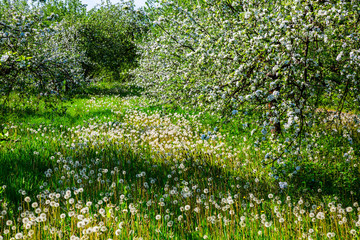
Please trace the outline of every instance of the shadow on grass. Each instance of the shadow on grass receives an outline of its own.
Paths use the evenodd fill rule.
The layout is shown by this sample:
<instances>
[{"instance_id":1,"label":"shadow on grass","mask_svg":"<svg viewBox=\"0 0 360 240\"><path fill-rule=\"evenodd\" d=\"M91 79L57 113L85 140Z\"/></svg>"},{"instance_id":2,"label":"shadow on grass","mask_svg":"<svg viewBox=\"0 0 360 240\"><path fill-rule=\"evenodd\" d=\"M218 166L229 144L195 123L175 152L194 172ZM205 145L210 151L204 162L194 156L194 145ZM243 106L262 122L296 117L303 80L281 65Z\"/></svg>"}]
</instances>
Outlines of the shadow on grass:
<instances>
[{"instance_id":1,"label":"shadow on grass","mask_svg":"<svg viewBox=\"0 0 360 240\"><path fill-rule=\"evenodd\" d=\"M142 91L142 88L135 86L125 86L116 83L109 85L93 85L78 92L69 100L64 102L58 102L55 106L44 108L44 102L41 102L39 106L35 106L28 103L22 102L18 105L4 105L0 106L0 130L2 130L2 123L10 122L38 122L40 118L46 121L44 122L57 122L58 119L65 119L78 118L82 118L91 115L92 118L93 114L88 114L84 111L77 109L78 113L75 114L69 113L69 109L76 100L80 101L83 99L89 99L94 96L117 96L123 98L123 97L140 96ZM112 112L104 110L103 112L99 112L100 116L105 115L107 116ZM77 121L70 121L71 124ZM17 99L17 101L22 101L22 99Z\"/></svg>"},{"instance_id":2,"label":"shadow on grass","mask_svg":"<svg viewBox=\"0 0 360 240\"><path fill-rule=\"evenodd\" d=\"M47 150L38 155L33 153L40 150L29 144L16 149L12 150L14 146L4 144L0 142L0 182L1 186L6 184L5 198L10 204L11 207L18 206L24 197L21 190L25 191L27 195L35 196L35 194L39 191L39 187L46 179L44 172L48 169L53 167L53 163L49 159L51 150L55 151L55 149L50 149L49 146L43 145Z\"/></svg>"},{"instance_id":3,"label":"shadow on grass","mask_svg":"<svg viewBox=\"0 0 360 240\"><path fill-rule=\"evenodd\" d=\"M266 194L266 190L270 188L269 183L262 181L255 183L248 183L249 179L244 175L239 175L231 171L231 169L221 167L212 163L212 157L206 154L198 153L194 155L184 153L183 157L175 161L171 156L165 155L155 158L151 157L152 154L144 150L136 153L130 148L123 144L119 150L119 144L107 144L104 151L100 148L93 148L83 149L76 152L73 157L74 161L79 159L83 164L83 166L89 166L91 163L89 159L102 159L101 163L97 164L96 168L101 169L102 177L105 180L101 188L98 183L92 184L86 184L83 186L87 199L93 201L101 199L99 196L110 196L106 193L115 193L109 200L116 205L119 204L120 195L124 194L128 199L127 203L133 203L140 206L136 209L141 209L147 212L149 208L146 205L147 201L152 200L159 202L161 197L165 199L167 208L171 208L175 217L184 214L180 209L185 203L193 205L194 208L197 200L205 188L209 189L207 196L213 195L213 198L219 205L223 197L227 198L229 193L233 196L237 193L241 192L241 196L249 195L250 191L254 193L258 191ZM191 189L195 184L202 191L198 193L193 189L193 194L187 197L176 197L182 200L176 205L169 206L172 198L169 194L171 188L176 186L180 193L187 186ZM196 221L194 217L189 223L185 230L181 227L173 229L175 234L179 236L182 235L186 239L198 239L199 237L195 231L196 224L189 224ZM157 204L152 206L154 211L150 211L150 215L163 211L161 206ZM236 185L249 185L248 189L239 189ZM110 171L116 167L119 169L116 175ZM147 189L144 188L144 182L149 183L150 187ZM139 176L143 172L147 173L144 177ZM155 184L150 184L150 180L155 180ZM114 183L117 185L112 190L111 186ZM66 187L76 187L76 183ZM105 169L109 169L107 173L103 173ZM125 180L123 184L120 183L121 179ZM64 187L59 185L56 188ZM155 215L149 218L154 219ZM184 166L180 167L181 162Z\"/></svg>"},{"instance_id":4,"label":"shadow on grass","mask_svg":"<svg viewBox=\"0 0 360 240\"><path fill-rule=\"evenodd\" d=\"M208 188L210 193L218 203L229 195L239 194L248 198L249 193L254 193L257 198L268 199L267 194L272 193L285 198L287 194L293 197L302 196L301 182L294 181L293 184L297 184L294 188L283 194L275 188L273 183L261 180L257 182L251 181L256 175L249 177L247 172L242 173L236 172L229 168L224 168L212 163L212 156L203 153L189 154L184 153L183 157L176 161L167 155L157 158L152 158L150 153L145 150L136 153L129 147L123 144L114 144L110 142L103 146L84 148L78 148L71 150L60 145L44 145L44 151L37 155L33 153L39 146L30 142L14 154L9 150L0 153L0 182L9 186L5 192L5 198L11 203L11 207L16 207L24 196L19 192L19 188L25 190L32 199L40 192L39 188L46 180L52 191L56 189L64 190L70 187L79 187L73 179L69 179L71 183L60 184L56 177L47 178L44 173L49 167L53 169L56 165L56 159L50 161L50 156L58 151L62 152L65 158L71 156L73 161L78 161L82 164L72 170L76 172L86 168L95 170L95 179L97 176L96 171L103 173L102 179L109 180L100 185L95 180L93 184L84 182L84 200L97 201L105 194L114 191L114 195L110 197L112 203L119 204L119 195L124 194L129 198L129 202L135 203L141 201L142 207L146 209L146 202L150 199L164 197L170 191L165 191L166 186L172 187L177 186L179 193L185 186L182 181L188 182L188 188L197 185L201 190L199 195L203 193L203 188ZM185 239L198 239L194 230L194 225L186 229L174 228L175 233L179 235L185 234ZM330 195L340 189L337 185L333 190L326 182L322 193L313 192L313 198ZM143 188L144 181L149 182L149 179L157 179L148 189ZM183 214L179 206L173 207L175 216ZM197 193L187 198L186 202L196 201ZM327 182L335 181L335 176L331 178L326 174ZM118 174L112 174L111 170L118 167ZM139 177L140 172L146 172L146 178ZM101 159L100 163L94 165L93 159ZM119 183L119 179L125 179L124 185ZM115 188L110 187L112 183L117 183ZM348 196L340 195L340 200ZM357 183L353 182L350 186L354 187ZM179 167L180 163L184 164L184 167ZM102 170L109 169L107 173ZM300 172L299 179L303 177ZM143 197L151 195L148 199ZM245 184L248 188L244 189ZM92 168L88 167L92 164Z\"/></svg>"},{"instance_id":5,"label":"shadow on grass","mask_svg":"<svg viewBox=\"0 0 360 240\"><path fill-rule=\"evenodd\" d=\"M133 85L124 85L117 83L102 83L104 84L92 85L79 91L74 94L76 94L76 98L91 98L91 96L97 96L95 95L106 96L114 96L125 97L136 96L140 96L143 91L144 90L140 87Z\"/></svg>"},{"instance_id":6,"label":"shadow on grass","mask_svg":"<svg viewBox=\"0 0 360 240\"><path fill-rule=\"evenodd\" d=\"M18 136L21 140L17 142L9 141L0 141L0 186L6 185L5 198L13 206L17 206L23 197L20 190L24 190L28 195L32 195L39 191L39 187L46 179L44 172L53 166L54 162L50 161L50 156L64 148L60 145L52 145L44 143L46 139L28 139L29 135L25 133L18 132ZM88 112L83 109L76 109L70 112L65 111L67 105L73 102L66 102L58 105L59 110L49 109L37 109L37 107L29 104L21 104L25 106L20 109L12 106L1 106L0 113L0 133L2 133L5 125L2 123L7 123L11 122L15 125L24 124L35 128L41 124L52 124L53 127L58 128L61 124L65 128L80 125L84 125L84 121L88 121L91 118L108 118L115 115L108 109L93 110ZM73 101L90 98L94 95L118 96L122 97L137 96L141 95L141 88L134 86L123 87L120 85L113 84L109 86L105 85L93 85L79 93ZM34 152L38 151L43 148L43 153L35 156Z\"/></svg>"},{"instance_id":7,"label":"shadow on grass","mask_svg":"<svg viewBox=\"0 0 360 240\"><path fill-rule=\"evenodd\" d=\"M80 170L92 164L94 168L108 169L108 173L103 173L103 178L111 180L100 187L95 178L93 184L85 183L83 187L88 200L94 200L100 196L105 190L109 190L112 182L116 182L117 186L116 188L117 194L114 195L112 202L118 202L120 194L124 193L131 194L131 199L144 200L144 205L146 204L145 199L142 199L144 191L154 196L155 195L161 196L166 193L164 189L166 185L175 186L182 181L186 181L190 184L197 184L202 188L208 188L211 194L221 192L225 195L228 193L236 194L239 190L236 185L244 186L249 180L244 176L239 176L227 169L223 168L211 163L211 157L200 153L196 155L184 155L184 159L180 162L184 164L184 168L179 170L179 166L167 156L155 159L150 157L150 153L146 152L136 153L130 148L116 144L107 143L106 148L99 148L95 147L71 150L64 148L60 145L44 144L44 150L38 155L34 155L34 150L44 143L30 143L14 153L9 149L0 149L0 162L1 166L0 173L0 180L2 185L8 185L5 193L5 197L12 208L16 208L24 197L19 190L21 189L26 191L26 196L30 196L33 200L41 190L39 188L46 180L52 191L56 189L60 189L64 190L69 187L80 187L72 180L65 185L59 183L60 178L47 178L44 173L47 169L56 167L56 162L57 158L50 160L51 156L58 151L63 153L65 158L70 157L75 161L79 161L82 166L74 171ZM140 172L146 172L146 178L150 185L150 179L156 179L156 181L148 190L141 188L143 179L139 178ZM247 192L254 190L251 186L254 186L259 191L271 188L267 183L261 181L255 184L250 184ZM120 178L124 179L128 186L134 184L139 187L132 187L127 191L117 182ZM115 176L109 172L116 167L119 169L119 174ZM95 165L90 161L94 159L102 159L101 163ZM214 197L219 200L222 197L217 195ZM126 174L122 175L122 171L126 171ZM190 197L196 199L195 195ZM178 214L181 214L178 208ZM171 174L171 178L167 177Z\"/></svg>"},{"instance_id":8,"label":"shadow on grass","mask_svg":"<svg viewBox=\"0 0 360 240\"><path fill-rule=\"evenodd\" d=\"M359 186L360 180L360 173L359 169L354 169L349 167L348 164L330 164L322 165L315 163L310 162L302 164L302 169L292 178L291 182L295 187L297 192L299 193L303 192L312 195L335 196L342 201L352 205L352 201L356 201L360 199L360 190Z\"/></svg>"},{"instance_id":9,"label":"shadow on grass","mask_svg":"<svg viewBox=\"0 0 360 240\"><path fill-rule=\"evenodd\" d=\"M51 124L51 126L59 128L60 125L64 126L64 128L73 127L73 126L82 125L90 119L96 119L94 118L100 119L105 117L107 118L116 117L112 111L111 113L111 109L104 109L88 111L84 111L80 109L76 109L75 111L69 112L65 114L61 115L49 111L39 112L32 112L32 114L25 114L22 112L15 115L8 116L4 122L12 122L13 125L17 125L21 124L27 126L35 128L40 125L45 124ZM0 132L2 130L0 126Z\"/></svg>"}]
</instances>

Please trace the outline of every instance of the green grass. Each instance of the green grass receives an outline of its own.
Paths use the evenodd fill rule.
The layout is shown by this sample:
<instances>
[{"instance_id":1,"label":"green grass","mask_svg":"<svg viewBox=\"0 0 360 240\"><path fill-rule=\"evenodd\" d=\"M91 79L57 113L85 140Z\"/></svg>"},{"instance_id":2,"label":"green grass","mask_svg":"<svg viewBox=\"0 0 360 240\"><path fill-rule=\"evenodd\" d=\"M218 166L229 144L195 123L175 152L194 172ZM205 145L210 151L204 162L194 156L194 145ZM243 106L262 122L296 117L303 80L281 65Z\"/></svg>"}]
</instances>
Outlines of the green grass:
<instances>
[{"instance_id":1,"label":"green grass","mask_svg":"<svg viewBox=\"0 0 360 240\"><path fill-rule=\"evenodd\" d=\"M18 97L14 96L10 102L8 114L2 117L5 122L1 126L5 141L0 141L0 185L7 186L0 194L0 211L6 212L0 219L0 236L9 239L17 233L31 234L30 239L52 239L61 235L67 239L73 235L84 236L82 229L105 226L107 230L88 233L90 239L201 239L283 239L298 239L304 236L314 239L324 239L335 233L335 239L358 239L359 229L358 210L360 173L359 158L354 158L349 164L343 161L341 147L346 148L346 142L341 141L338 133L329 138L321 137L316 140L323 146L320 151L309 151L301 165L301 170L291 178L287 178L289 188L281 190L277 181L268 174L273 172L270 166L262 167L263 151L254 147L254 137L249 136L251 128L242 129L243 119L235 118L230 123L221 125L216 140L200 141L200 134L211 131L223 121L217 116L195 111L190 113L184 109L150 105L145 97L138 97L140 89L107 84L98 84L81 93L73 100L62 105L68 111L60 114L44 108L35 109L25 102L20 109L15 108ZM26 229L23 218L34 219L41 213L36 213L36 208L47 217L43 222L35 224ZM77 227L82 218L88 219L87 227ZM81 211L87 202L91 202L87 210ZM32 207L32 202L37 202L41 207ZM32 199L28 204L25 200L26 195ZM72 212L83 217L68 216ZM68 189L72 197L65 197ZM77 193L75 189L82 188L82 193ZM352 210L347 213L347 206L352 206ZM57 193L60 197L54 197L51 193ZM324 219L320 216L320 212L325 214ZM42 200L36 198L42 194ZM12 219L12 225L6 223ZM158 221L156 215L162 216Z\"/></svg>"},{"instance_id":2,"label":"green grass","mask_svg":"<svg viewBox=\"0 0 360 240\"><path fill-rule=\"evenodd\" d=\"M51 109L41 108L37 110L25 103L20 109L8 110L3 123L0 127L3 133L8 132L11 138L0 141L0 185L7 185L6 198L12 204L18 204L22 194L18 190L23 190L29 194L33 193L45 180L44 171L53 166L53 162L49 158L65 148L64 141L71 137L67 135L67 129L72 127L81 126L90 119L97 119L100 121L113 121L117 119L111 111L117 109L111 107L93 106L89 108L89 104L92 100L109 102L113 104L120 104L119 97L124 97L137 94L123 89L116 85L112 87L101 85L93 86L70 102L64 102L61 106L67 109L66 113L55 112ZM46 125L46 137L32 132L39 129L43 130ZM19 98L14 97L13 101L14 107ZM122 106L117 106L120 111ZM34 152L40 152L36 156Z\"/></svg>"}]
</instances>

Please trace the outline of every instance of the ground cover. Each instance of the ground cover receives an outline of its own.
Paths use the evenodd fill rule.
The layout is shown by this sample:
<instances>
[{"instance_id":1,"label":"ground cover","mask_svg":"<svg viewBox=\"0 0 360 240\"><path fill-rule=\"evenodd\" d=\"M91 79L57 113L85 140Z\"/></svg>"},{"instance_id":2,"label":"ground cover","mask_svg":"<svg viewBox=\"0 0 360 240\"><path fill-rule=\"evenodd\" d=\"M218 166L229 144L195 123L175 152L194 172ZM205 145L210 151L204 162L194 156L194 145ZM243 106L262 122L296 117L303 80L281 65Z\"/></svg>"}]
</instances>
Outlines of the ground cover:
<instances>
[{"instance_id":1,"label":"ground cover","mask_svg":"<svg viewBox=\"0 0 360 240\"><path fill-rule=\"evenodd\" d=\"M324 145L321 152L309 153L309 158L286 182L273 177L274 169L270 166L263 166L261 162L265 153L255 147L251 135L241 124L241 119L236 119L218 129L213 128L219 120L217 116L200 112L186 113L186 109L176 109L154 106L146 97L136 96L137 91L114 86L99 85L78 96L73 102L65 104L68 110L65 114L56 115L46 110L40 110L32 115L15 109L12 116L2 127L5 141L1 141L0 154L1 167L0 179L3 186L0 195L1 202L0 235L2 239L20 238L35 239L197 239L323 239L328 238L341 239L358 238L360 224L357 187L359 173L358 158L351 159L347 165L339 164L343 159L335 155L328 156L336 142L318 142ZM321 159L321 164L316 164L316 159Z\"/></svg>"}]
</instances>

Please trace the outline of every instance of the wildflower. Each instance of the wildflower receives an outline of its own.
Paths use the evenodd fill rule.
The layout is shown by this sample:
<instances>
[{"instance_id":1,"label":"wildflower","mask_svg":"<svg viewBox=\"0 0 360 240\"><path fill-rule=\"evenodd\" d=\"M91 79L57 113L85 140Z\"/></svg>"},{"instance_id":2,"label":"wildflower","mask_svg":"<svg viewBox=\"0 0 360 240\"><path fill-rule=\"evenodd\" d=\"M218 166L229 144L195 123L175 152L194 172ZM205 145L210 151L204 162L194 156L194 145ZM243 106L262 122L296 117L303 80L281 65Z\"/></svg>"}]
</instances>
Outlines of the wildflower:
<instances>
[{"instance_id":1,"label":"wildflower","mask_svg":"<svg viewBox=\"0 0 360 240\"><path fill-rule=\"evenodd\" d=\"M83 222L81 221L80 220L77 224L78 229L79 228L83 228L85 226Z\"/></svg>"},{"instance_id":2,"label":"wildflower","mask_svg":"<svg viewBox=\"0 0 360 240\"><path fill-rule=\"evenodd\" d=\"M320 213L317 213L316 218L320 220L326 219L325 218L325 214L322 212L318 212Z\"/></svg>"},{"instance_id":3,"label":"wildflower","mask_svg":"<svg viewBox=\"0 0 360 240\"><path fill-rule=\"evenodd\" d=\"M347 207L346 210L346 212L352 212L353 210L353 208L351 207Z\"/></svg>"},{"instance_id":4,"label":"wildflower","mask_svg":"<svg viewBox=\"0 0 360 240\"><path fill-rule=\"evenodd\" d=\"M15 235L15 239L22 239L23 238L23 234L22 233L18 233Z\"/></svg>"},{"instance_id":5,"label":"wildflower","mask_svg":"<svg viewBox=\"0 0 360 240\"><path fill-rule=\"evenodd\" d=\"M86 229L86 231L85 231L87 235L91 234L93 231L94 230L90 227L91 228Z\"/></svg>"},{"instance_id":6,"label":"wildflower","mask_svg":"<svg viewBox=\"0 0 360 240\"><path fill-rule=\"evenodd\" d=\"M335 233L331 232L328 232L327 235L328 238L332 238L335 237Z\"/></svg>"},{"instance_id":7,"label":"wildflower","mask_svg":"<svg viewBox=\"0 0 360 240\"><path fill-rule=\"evenodd\" d=\"M120 222L118 226L119 226L119 229L122 229L123 227L124 222Z\"/></svg>"},{"instance_id":8,"label":"wildflower","mask_svg":"<svg viewBox=\"0 0 360 240\"><path fill-rule=\"evenodd\" d=\"M26 217L22 219L22 221L24 225L28 223L29 223L29 218Z\"/></svg>"},{"instance_id":9,"label":"wildflower","mask_svg":"<svg viewBox=\"0 0 360 240\"><path fill-rule=\"evenodd\" d=\"M161 218L161 215L156 215L155 219L158 220L162 219Z\"/></svg>"}]
</instances>

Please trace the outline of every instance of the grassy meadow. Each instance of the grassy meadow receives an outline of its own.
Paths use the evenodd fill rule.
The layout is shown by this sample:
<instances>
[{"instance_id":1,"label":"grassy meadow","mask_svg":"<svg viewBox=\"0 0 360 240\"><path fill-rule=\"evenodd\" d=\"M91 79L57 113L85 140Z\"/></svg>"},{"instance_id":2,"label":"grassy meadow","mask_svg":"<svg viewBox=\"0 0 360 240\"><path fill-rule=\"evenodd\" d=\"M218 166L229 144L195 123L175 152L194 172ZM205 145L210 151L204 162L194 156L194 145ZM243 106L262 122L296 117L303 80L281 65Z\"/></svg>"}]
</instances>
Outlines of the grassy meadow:
<instances>
[{"instance_id":1,"label":"grassy meadow","mask_svg":"<svg viewBox=\"0 0 360 240\"><path fill-rule=\"evenodd\" d=\"M260 0L148 0L146 6L138 9L132 0L105 1L89 10L81 0L2 0L0 4L0 240L30 239L113 240L173 240L269 240L314 239L360 240L360 6L357 0L264 1Z\"/></svg>"},{"instance_id":2,"label":"grassy meadow","mask_svg":"<svg viewBox=\"0 0 360 240\"><path fill-rule=\"evenodd\" d=\"M287 187L280 188L278 181L272 177L272 166L263 166L264 153L254 146L251 134L240 125L241 119L236 119L218 129L212 127L222 121L219 117L201 112L188 112L184 109L175 109L158 105L140 94L142 90L115 84L96 84L70 102L63 104L67 111L63 113L44 109L40 103L37 110L31 108L31 103L14 95L4 116L0 146L0 239L329 239L359 239L360 220L359 195L360 172L359 159L351 159L347 165L340 164L344 157L336 155L336 146L342 145L335 140L326 142L319 135L318 143L324 145L321 151L309 154L309 161L304 161L287 183ZM18 107L11 108L12 100Z\"/></svg>"}]
</instances>

